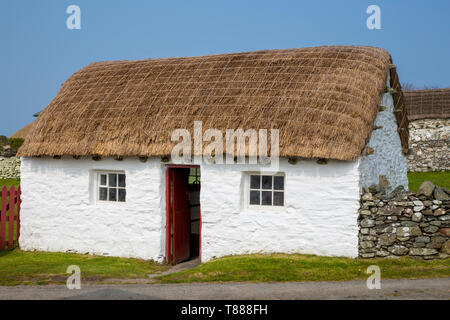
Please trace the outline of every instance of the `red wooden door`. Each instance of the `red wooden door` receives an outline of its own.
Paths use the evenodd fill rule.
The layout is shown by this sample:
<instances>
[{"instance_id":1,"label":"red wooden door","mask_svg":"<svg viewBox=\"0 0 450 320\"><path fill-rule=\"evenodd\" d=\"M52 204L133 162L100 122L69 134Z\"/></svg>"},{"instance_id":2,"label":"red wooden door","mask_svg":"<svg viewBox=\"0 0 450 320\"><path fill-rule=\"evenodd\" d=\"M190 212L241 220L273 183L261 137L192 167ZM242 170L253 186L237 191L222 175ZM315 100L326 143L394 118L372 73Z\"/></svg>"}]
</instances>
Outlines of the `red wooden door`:
<instances>
[{"instance_id":1,"label":"red wooden door","mask_svg":"<svg viewBox=\"0 0 450 320\"><path fill-rule=\"evenodd\" d=\"M181 168L171 169L173 200L172 204L173 214L173 263L177 263L189 259L190 255L190 216L188 200L188 187L187 189L188 180L187 173L189 169Z\"/></svg>"}]
</instances>

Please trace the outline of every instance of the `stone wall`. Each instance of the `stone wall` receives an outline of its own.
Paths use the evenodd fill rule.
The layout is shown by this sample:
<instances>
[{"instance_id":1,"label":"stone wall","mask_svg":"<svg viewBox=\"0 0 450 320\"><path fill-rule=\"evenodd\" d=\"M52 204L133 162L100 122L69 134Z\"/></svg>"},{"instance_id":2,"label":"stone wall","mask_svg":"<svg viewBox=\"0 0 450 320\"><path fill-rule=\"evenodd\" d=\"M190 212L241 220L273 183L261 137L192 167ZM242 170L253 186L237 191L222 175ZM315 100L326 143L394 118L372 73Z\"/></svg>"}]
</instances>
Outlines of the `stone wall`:
<instances>
[{"instance_id":1,"label":"stone wall","mask_svg":"<svg viewBox=\"0 0 450 320\"><path fill-rule=\"evenodd\" d=\"M0 156L0 179L20 179L20 159L16 157L4 157Z\"/></svg>"},{"instance_id":2,"label":"stone wall","mask_svg":"<svg viewBox=\"0 0 450 320\"><path fill-rule=\"evenodd\" d=\"M417 194L406 192L400 187L389 197L367 192L361 198L358 221L359 227L359 258L385 257L396 257L405 256L428 259L447 258L450 254L450 216L449 212L450 204L450 191L433 185L431 182L424 182Z\"/></svg>"},{"instance_id":3,"label":"stone wall","mask_svg":"<svg viewBox=\"0 0 450 320\"><path fill-rule=\"evenodd\" d=\"M450 119L419 119L421 120L410 121L409 128L410 137L409 138L409 143L410 153L407 158L408 171L414 172L450 170L450 161L448 155L449 151L450 133Z\"/></svg>"}]
</instances>

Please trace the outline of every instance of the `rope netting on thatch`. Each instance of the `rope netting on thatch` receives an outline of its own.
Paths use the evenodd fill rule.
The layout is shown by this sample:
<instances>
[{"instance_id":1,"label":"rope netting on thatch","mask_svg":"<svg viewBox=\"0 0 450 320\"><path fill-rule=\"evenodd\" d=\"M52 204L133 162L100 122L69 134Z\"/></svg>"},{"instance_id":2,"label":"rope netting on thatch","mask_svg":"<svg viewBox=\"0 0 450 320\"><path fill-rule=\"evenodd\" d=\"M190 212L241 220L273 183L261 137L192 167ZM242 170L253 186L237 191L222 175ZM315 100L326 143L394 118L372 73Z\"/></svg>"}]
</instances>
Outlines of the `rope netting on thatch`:
<instances>
[{"instance_id":1,"label":"rope netting on thatch","mask_svg":"<svg viewBox=\"0 0 450 320\"><path fill-rule=\"evenodd\" d=\"M407 153L409 148L408 144L409 138L408 124L408 120L405 106L403 93L401 89L401 86L398 75L395 68L391 68L390 73L390 85L395 91L392 93L394 105L394 113L397 123L398 130L400 137L402 148L403 153Z\"/></svg>"},{"instance_id":2,"label":"rope netting on thatch","mask_svg":"<svg viewBox=\"0 0 450 320\"><path fill-rule=\"evenodd\" d=\"M413 120L429 118L450 118L450 87L445 89L414 90L408 91L404 91L404 98L407 111L408 119Z\"/></svg>"},{"instance_id":3,"label":"rope netting on thatch","mask_svg":"<svg viewBox=\"0 0 450 320\"><path fill-rule=\"evenodd\" d=\"M192 134L194 121L202 121L203 131L212 128L220 130L225 134L225 129L279 129L280 156L294 156L310 158L329 158L356 161L369 138L385 86L391 60L387 52L379 48L348 46L330 46L296 49L262 51L182 58L167 58L136 61L118 61L93 63L73 74L62 86L58 94L36 120L29 138L19 152L21 156L60 155L143 156L169 156L175 143L171 142L171 135L174 129L187 128ZM401 92L395 97L397 106L403 107ZM395 70L391 70L391 80L397 81Z\"/></svg>"}]
</instances>

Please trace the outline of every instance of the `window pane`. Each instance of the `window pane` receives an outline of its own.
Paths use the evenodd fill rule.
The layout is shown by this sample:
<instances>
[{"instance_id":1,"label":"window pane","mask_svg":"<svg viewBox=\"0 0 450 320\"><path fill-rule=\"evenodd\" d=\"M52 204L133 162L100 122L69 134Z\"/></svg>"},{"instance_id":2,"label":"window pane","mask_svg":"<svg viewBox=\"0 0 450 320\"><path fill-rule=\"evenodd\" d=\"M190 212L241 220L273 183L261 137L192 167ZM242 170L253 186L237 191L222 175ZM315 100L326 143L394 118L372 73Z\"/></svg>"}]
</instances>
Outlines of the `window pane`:
<instances>
[{"instance_id":1,"label":"window pane","mask_svg":"<svg viewBox=\"0 0 450 320\"><path fill-rule=\"evenodd\" d=\"M283 206L284 204L284 192L274 192L273 199L273 205L276 206Z\"/></svg>"},{"instance_id":2,"label":"window pane","mask_svg":"<svg viewBox=\"0 0 450 320\"><path fill-rule=\"evenodd\" d=\"M113 188L110 188L109 191L109 201L116 201L117 199L117 189Z\"/></svg>"},{"instance_id":3,"label":"window pane","mask_svg":"<svg viewBox=\"0 0 450 320\"><path fill-rule=\"evenodd\" d=\"M253 205L260 205L260 191L250 191L250 204Z\"/></svg>"},{"instance_id":4,"label":"window pane","mask_svg":"<svg viewBox=\"0 0 450 320\"><path fill-rule=\"evenodd\" d=\"M101 174L100 177L100 185L102 185L106 186L107 182L107 175L105 174Z\"/></svg>"},{"instance_id":5,"label":"window pane","mask_svg":"<svg viewBox=\"0 0 450 320\"><path fill-rule=\"evenodd\" d=\"M123 202L125 202L126 194L126 190L124 189L119 189L118 192L118 201Z\"/></svg>"},{"instance_id":6,"label":"window pane","mask_svg":"<svg viewBox=\"0 0 450 320\"><path fill-rule=\"evenodd\" d=\"M251 175L250 178L250 188L253 189L259 189L261 188L260 184L260 180L261 176L255 175Z\"/></svg>"},{"instance_id":7,"label":"window pane","mask_svg":"<svg viewBox=\"0 0 450 320\"><path fill-rule=\"evenodd\" d=\"M284 190L284 176L274 176L274 190Z\"/></svg>"},{"instance_id":8,"label":"window pane","mask_svg":"<svg viewBox=\"0 0 450 320\"><path fill-rule=\"evenodd\" d=\"M119 176L118 183L119 187L126 187L125 174L119 174Z\"/></svg>"},{"instance_id":9,"label":"window pane","mask_svg":"<svg viewBox=\"0 0 450 320\"><path fill-rule=\"evenodd\" d=\"M117 174L109 174L109 186L112 187L116 187L117 185Z\"/></svg>"},{"instance_id":10,"label":"window pane","mask_svg":"<svg viewBox=\"0 0 450 320\"><path fill-rule=\"evenodd\" d=\"M107 199L107 188L100 188L99 191L99 200L103 200L106 201Z\"/></svg>"},{"instance_id":11,"label":"window pane","mask_svg":"<svg viewBox=\"0 0 450 320\"><path fill-rule=\"evenodd\" d=\"M272 176L262 176L262 189L272 189Z\"/></svg>"},{"instance_id":12,"label":"window pane","mask_svg":"<svg viewBox=\"0 0 450 320\"><path fill-rule=\"evenodd\" d=\"M262 191L262 205L272 205L272 192L270 191Z\"/></svg>"}]
</instances>

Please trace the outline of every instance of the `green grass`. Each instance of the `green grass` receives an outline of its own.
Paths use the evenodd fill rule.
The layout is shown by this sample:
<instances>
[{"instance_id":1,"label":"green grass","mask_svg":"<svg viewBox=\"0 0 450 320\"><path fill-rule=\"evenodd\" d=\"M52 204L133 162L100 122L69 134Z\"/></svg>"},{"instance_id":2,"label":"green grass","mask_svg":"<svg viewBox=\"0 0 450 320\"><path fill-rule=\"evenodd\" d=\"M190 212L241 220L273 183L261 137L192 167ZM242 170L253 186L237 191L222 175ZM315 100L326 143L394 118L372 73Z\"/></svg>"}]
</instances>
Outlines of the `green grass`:
<instances>
[{"instance_id":1,"label":"green grass","mask_svg":"<svg viewBox=\"0 0 450 320\"><path fill-rule=\"evenodd\" d=\"M450 259L429 261L408 259L409 258L393 259L380 258L367 260L347 258L329 257L322 257L310 255L290 254L271 254L269 255L254 255L232 256L217 259L203 264L193 269L158 277L156 278L164 283L228 281L238 282L245 281L255 282L262 281L268 282L299 281L340 281L362 279L367 279L369 275L365 273L369 265L377 265L381 268L381 279L396 278L411 278L450 277Z\"/></svg>"},{"instance_id":2,"label":"green grass","mask_svg":"<svg viewBox=\"0 0 450 320\"><path fill-rule=\"evenodd\" d=\"M16 187L20 185L20 179L0 179L0 188L3 188L1 187L6 186L8 188L12 185L16 186Z\"/></svg>"},{"instance_id":3,"label":"green grass","mask_svg":"<svg viewBox=\"0 0 450 320\"><path fill-rule=\"evenodd\" d=\"M16 249L12 251L0 251L0 285L38 284L61 283L65 283L69 275L66 272L68 265L78 265L81 271L82 281L100 281L106 279L135 279L140 278L149 280L147 275L161 272L169 267L152 261L144 260L86 255L63 253L37 252L27 252Z\"/></svg>"},{"instance_id":4,"label":"green grass","mask_svg":"<svg viewBox=\"0 0 450 320\"><path fill-rule=\"evenodd\" d=\"M116 282L120 279L125 282L132 282L139 278L149 282L148 274L156 275L154 282L165 283L198 282L254 282L263 281L267 282L300 281L342 281L368 278L367 267L371 265L378 265L381 270L381 279L396 278L407 278L450 277L450 259L429 261L404 258L398 259L372 259L368 260L295 254L272 254L264 255L260 254L224 257L200 265L192 269L162 276L156 276L161 272L167 270L169 266L145 260L62 253L40 252L27 252L16 249L12 251L0 251L0 285L37 285L55 283L64 284L69 276L66 272L68 265L79 265L82 275L82 281L100 282L106 280Z\"/></svg>"},{"instance_id":5,"label":"green grass","mask_svg":"<svg viewBox=\"0 0 450 320\"><path fill-rule=\"evenodd\" d=\"M361 279L365 279L369 276L366 272L368 266L376 265L380 266L382 279L395 278L433 278L450 276L450 259L429 261L404 258L398 259L372 259L368 260L293 254L275 254L265 255L258 254L254 255L232 256L218 259L205 263L193 269L154 278L156 282L165 283L198 282L255 282L262 281L266 282L301 281L341 281ZM148 274L157 274L169 268L169 266L150 261L135 259L109 257L63 253L37 252L27 252L16 249L12 251L0 251L0 285L16 285L23 284L28 285L35 284L66 283L68 275L66 271L69 265L79 265L82 275L82 281L100 282L104 280L116 281L121 278L132 283L136 279L142 279L150 281Z\"/></svg>"},{"instance_id":6,"label":"green grass","mask_svg":"<svg viewBox=\"0 0 450 320\"><path fill-rule=\"evenodd\" d=\"M408 172L409 190L416 192L422 183L427 180L433 182L434 184L447 189L450 189L450 171L443 171L441 172Z\"/></svg>"}]
</instances>

